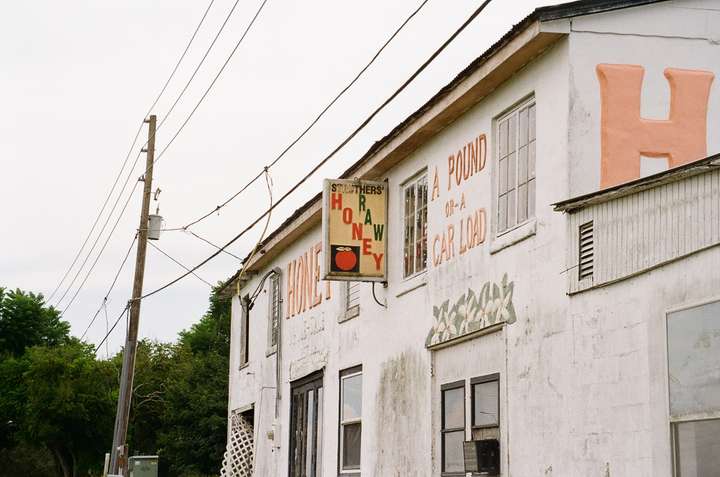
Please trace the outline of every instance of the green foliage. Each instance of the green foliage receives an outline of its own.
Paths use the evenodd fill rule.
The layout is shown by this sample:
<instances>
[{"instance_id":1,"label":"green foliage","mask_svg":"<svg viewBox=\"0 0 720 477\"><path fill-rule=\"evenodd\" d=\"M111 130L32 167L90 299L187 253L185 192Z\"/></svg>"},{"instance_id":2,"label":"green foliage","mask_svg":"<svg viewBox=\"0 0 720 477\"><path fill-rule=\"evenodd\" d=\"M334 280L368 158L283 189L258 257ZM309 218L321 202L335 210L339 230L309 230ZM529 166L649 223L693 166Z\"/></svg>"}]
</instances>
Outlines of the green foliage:
<instances>
[{"instance_id":1,"label":"green foliage","mask_svg":"<svg viewBox=\"0 0 720 477\"><path fill-rule=\"evenodd\" d=\"M39 345L52 346L63 343L68 339L70 327L67 322L60 320L59 311L53 308L45 306L44 297L40 294L26 293L19 290L7 292L5 288L0 288L0 355L9 354L16 356L22 355L26 348Z\"/></svg>"},{"instance_id":2,"label":"green foliage","mask_svg":"<svg viewBox=\"0 0 720 477\"><path fill-rule=\"evenodd\" d=\"M28 477L53 474L63 476L98 475L105 455L111 446L122 358L121 352L108 360L97 360L92 346L69 336L69 325L60 319L57 310L46 306L42 296L18 291L8 293L0 287L0 432L0 469L14 468L13 475ZM160 454L160 474L184 477L218 475L225 447L228 388L228 363L230 339L230 302L212 293L208 313L188 330L181 332L177 343L171 344L143 340L138 344L128 440L131 454Z\"/></svg>"}]
</instances>

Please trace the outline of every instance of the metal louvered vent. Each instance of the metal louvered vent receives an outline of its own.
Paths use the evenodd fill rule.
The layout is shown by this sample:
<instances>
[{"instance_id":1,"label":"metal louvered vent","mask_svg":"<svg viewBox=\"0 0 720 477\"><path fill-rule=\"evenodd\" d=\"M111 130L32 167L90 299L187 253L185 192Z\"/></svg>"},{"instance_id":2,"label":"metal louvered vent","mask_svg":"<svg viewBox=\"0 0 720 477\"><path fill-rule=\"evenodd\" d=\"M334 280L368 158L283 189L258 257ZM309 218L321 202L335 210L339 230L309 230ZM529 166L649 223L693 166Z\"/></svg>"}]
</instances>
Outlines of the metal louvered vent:
<instances>
[{"instance_id":1,"label":"metal louvered vent","mask_svg":"<svg viewBox=\"0 0 720 477\"><path fill-rule=\"evenodd\" d=\"M590 221L579 226L579 256L578 271L579 281L593 276L594 258L594 248L593 221Z\"/></svg>"}]
</instances>

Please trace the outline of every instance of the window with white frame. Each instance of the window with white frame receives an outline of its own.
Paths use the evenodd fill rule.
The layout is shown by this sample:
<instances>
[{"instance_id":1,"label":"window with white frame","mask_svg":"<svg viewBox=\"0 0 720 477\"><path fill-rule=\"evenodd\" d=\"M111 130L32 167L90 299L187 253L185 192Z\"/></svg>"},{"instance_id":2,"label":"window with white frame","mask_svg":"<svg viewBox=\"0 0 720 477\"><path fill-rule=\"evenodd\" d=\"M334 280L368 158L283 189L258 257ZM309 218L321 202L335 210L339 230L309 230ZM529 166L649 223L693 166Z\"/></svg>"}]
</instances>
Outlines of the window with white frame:
<instances>
[{"instance_id":1,"label":"window with white frame","mask_svg":"<svg viewBox=\"0 0 720 477\"><path fill-rule=\"evenodd\" d=\"M694 477L719 475L720 463L720 371L720 300L670 313L667 317L667 333L670 411L675 477Z\"/></svg>"},{"instance_id":2,"label":"window with white frame","mask_svg":"<svg viewBox=\"0 0 720 477\"><path fill-rule=\"evenodd\" d=\"M340 412L339 435L339 473L344 474L359 474L361 458L362 410L362 366L357 366L340 372Z\"/></svg>"},{"instance_id":3,"label":"window with white frame","mask_svg":"<svg viewBox=\"0 0 720 477\"><path fill-rule=\"evenodd\" d=\"M282 309L281 276L279 270L275 270L269 277L269 285L268 302L269 306L268 313L268 353L276 352L279 335L279 329Z\"/></svg>"},{"instance_id":4,"label":"window with white frame","mask_svg":"<svg viewBox=\"0 0 720 477\"><path fill-rule=\"evenodd\" d=\"M403 187L403 220L404 224L403 235L403 277L407 278L426 269L427 257L427 200L428 196L427 173L423 172L405 183Z\"/></svg>"},{"instance_id":5,"label":"window with white frame","mask_svg":"<svg viewBox=\"0 0 720 477\"><path fill-rule=\"evenodd\" d=\"M344 290L344 309L339 321L345 321L360 315L360 298L361 282L353 281L347 281L343 284Z\"/></svg>"},{"instance_id":6,"label":"window with white frame","mask_svg":"<svg viewBox=\"0 0 720 477\"><path fill-rule=\"evenodd\" d=\"M501 117L497 122L497 213L496 217L498 235L527 221L535 216L535 194L536 188L535 177L536 153L535 101L532 99L525 102L510 112Z\"/></svg>"}]
</instances>

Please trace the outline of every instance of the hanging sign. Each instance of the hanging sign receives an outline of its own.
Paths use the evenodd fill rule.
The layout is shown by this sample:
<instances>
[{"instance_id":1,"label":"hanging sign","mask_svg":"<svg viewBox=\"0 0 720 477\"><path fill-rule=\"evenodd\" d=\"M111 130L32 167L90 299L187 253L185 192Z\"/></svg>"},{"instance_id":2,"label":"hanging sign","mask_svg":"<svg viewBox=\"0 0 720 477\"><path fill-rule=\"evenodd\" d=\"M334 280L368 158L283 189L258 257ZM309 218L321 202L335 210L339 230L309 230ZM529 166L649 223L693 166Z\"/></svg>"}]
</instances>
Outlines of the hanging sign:
<instances>
[{"instance_id":1,"label":"hanging sign","mask_svg":"<svg viewBox=\"0 0 720 477\"><path fill-rule=\"evenodd\" d=\"M323 190L323 216L322 220L323 238L323 279L328 280L369 281L386 281L387 262L387 182L357 180L325 179Z\"/></svg>"}]
</instances>

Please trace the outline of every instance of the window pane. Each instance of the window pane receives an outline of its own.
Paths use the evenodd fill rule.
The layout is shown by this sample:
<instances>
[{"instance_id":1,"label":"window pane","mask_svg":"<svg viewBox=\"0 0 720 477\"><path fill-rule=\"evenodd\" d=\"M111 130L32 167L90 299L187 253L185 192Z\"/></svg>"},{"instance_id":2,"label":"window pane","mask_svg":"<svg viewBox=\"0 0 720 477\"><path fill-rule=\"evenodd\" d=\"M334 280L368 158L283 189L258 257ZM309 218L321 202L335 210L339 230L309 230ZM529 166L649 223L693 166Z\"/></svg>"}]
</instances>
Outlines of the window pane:
<instances>
[{"instance_id":1,"label":"window pane","mask_svg":"<svg viewBox=\"0 0 720 477\"><path fill-rule=\"evenodd\" d=\"M523 222L528 219L528 204L527 185L523 184L518 187L518 223Z\"/></svg>"},{"instance_id":2,"label":"window pane","mask_svg":"<svg viewBox=\"0 0 720 477\"><path fill-rule=\"evenodd\" d=\"M529 126L529 141L535 140L536 136L535 119L535 112L536 108L534 103L532 106L530 106L528 111L529 115L528 120Z\"/></svg>"},{"instance_id":3,"label":"window pane","mask_svg":"<svg viewBox=\"0 0 720 477\"><path fill-rule=\"evenodd\" d=\"M443 472L464 472L464 460L463 451L464 431L456 431L442 434L443 440L444 457L443 464Z\"/></svg>"},{"instance_id":4,"label":"window pane","mask_svg":"<svg viewBox=\"0 0 720 477\"><path fill-rule=\"evenodd\" d=\"M362 382L362 375L360 374L347 378L343 378L342 383L343 402L342 409L342 419L344 420L360 418L362 411L362 396L361 392Z\"/></svg>"},{"instance_id":5,"label":"window pane","mask_svg":"<svg viewBox=\"0 0 720 477\"><path fill-rule=\"evenodd\" d=\"M502 231L507 229L507 196L501 196L498 201L498 231Z\"/></svg>"},{"instance_id":6,"label":"window pane","mask_svg":"<svg viewBox=\"0 0 720 477\"><path fill-rule=\"evenodd\" d=\"M508 153L511 153L515 151L517 146L517 117L514 113L508 120Z\"/></svg>"},{"instance_id":7,"label":"window pane","mask_svg":"<svg viewBox=\"0 0 720 477\"><path fill-rule=\"evenodd\" d=\"M464 428L464 389L463 387L443 391L443 429L460 428Z\"/></svg>"},{"instance_id":8,"label":"window pane","mask_svg":"<svg viewBox=\"0 0 720 477\"><path fill-rule=\"evenodd\" d=\"M533 179L528 182L528 217L535 217L535 179Z\"/></svg>"},{"instance_id":9,"label":"window pane","mask_svg":"<svg viewBox=\"0 0 720 477\"><path fill-rule=\"evenodd\" d=\"M528 178L535 178L536 157L535 150L535 141L532 141L528 147Z\"/></svg>"},{"instance_id":10,"label":"window pane","mask_svg":"<svg viewBox=\"0 0 720 477\"><path fill-rule=\"evenodd\" d=\"M677 477L701 477L706 476L711 477L720 475L720 419L681 423L676 425L676 431L678 454L678 463L679 473Z\"/></svg>"},{"instance_id":11,"label":"window pane","mask_svg":"<svg viewBox=\"0 0 720 477\"><path fill-rule=\"evenodd\" d=\"M508 140L508 123L506 119L505 121L501 122L499 126L499 157L502 158L506 156L508 148L507 146Z\"/></svg>"},{"instance_id":12,"label":"window pane","mask_svg":"<svg viewBox=\"0 0 720 477\"><path fill-rule=\"evenodd\" d=\"M507 185L507 190L511 190L516 188L517 184L516 167L516 153L514 152L508 156L507 162L508 160Z\"/></svg>"},{"instance_id":13,"label":"window pane","mask_svg":"<svg viewBox=\"0 0 720 477\"><path fill-rule=\"evenodd\" d=\"M504 194L508 189L508 172L507 168L508 160L506 159L501 159L499 162L499 170L498 191L499 195Z\"/></svg>"},{"instance_id":14,"label":"window pane","mask_svg":"<svg viewBox=\"0 0 720 477\"><path fill-rule=\"evenodd\" d=\"M360 468L361 452L361 423L355 423L353 424L347 424L343 426L343 430L342 469L345 470L356 469Z\"/></svg>"},{"instance_id":15,"label":"window pane","mask_svg":"<svg viewBox=\"0 0 720 477\"><path fill-rule=\"evenodd\" d=\"M516 215L516 210L517 208L515 199L516 199L516 190L511 190L507 195L507 227L509 228L517 224Z\"/></svg>"},{"instance_id":16,"label":"window pane","mask_svg":"<svg viewBox=\"0 0 720 477\"><path fill-rule=\"evenodd\" d=\"M473 404L474 416L473 426L478 426L499 425L498 411L499 395L499 381L492 381L490 382L474 384L474 400Z\"/></svg>"},{"instance_id":17,"label":"window pane","mask_svg":"<svg viewBox=\"0 0 720 477\"><path fill-rule=\"evenodd\" d=\"M670 405L671 415L677 417L689 414L713 412L720 412L720 301L669 314L667 330L668 337Z\"/></svg>"},{"instance_id":18,"label":"window pane","mask_svg":"<svg viewBox=\"0 0 720 477\"><path fill-rule=\"evenodd\" d=\"M528 141L528 108L523 108L519 113L519 146L526 145Z\"/></svg>"},{"instance_id":19,"label":"window pane","mask_svg":"<svg viewBox=\"0 0 720 477\"><path fill-rule=\"evenodd\" d=\"M518 184L521 184L527 182L528 176L528 146L524 146L520 148L518 155Z\"/></svg>"}]
</instances>

